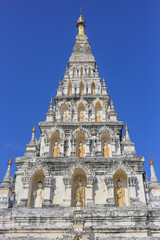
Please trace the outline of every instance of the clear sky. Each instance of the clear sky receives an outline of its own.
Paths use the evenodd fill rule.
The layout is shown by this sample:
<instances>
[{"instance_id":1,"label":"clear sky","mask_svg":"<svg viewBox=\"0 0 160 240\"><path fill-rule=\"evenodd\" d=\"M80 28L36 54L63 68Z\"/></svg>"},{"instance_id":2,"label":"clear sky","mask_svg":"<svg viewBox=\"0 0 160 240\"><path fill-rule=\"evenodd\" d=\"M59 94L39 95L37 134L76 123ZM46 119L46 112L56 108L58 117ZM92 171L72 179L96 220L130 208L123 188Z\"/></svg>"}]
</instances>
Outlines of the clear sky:
<instances>
[{"instance_id":1,"label":"clear sky","mask_svg":"<svg viewBox=\"0 0 160 240\"><path fill-rule=\"evenodd\" d=\"M128 123L131 139L135 144L137 155L145 157L144 169L147 173L150 180L149 159L149 152L151 152L157 175L160 181L160 145L159 141L160 135L160 127L159 123L160 117L160 96L159 92L160 84L160 0L81 0L77 1L73 0L15 0L0 0L0 107L1 111L0 124L0 182L3 179L11 153L13 152L13 160L19 156L23 156L25 149L25 145L30 142L32 128L35 121L37 131L35 136L39 137L38 122L45 120L45 115L48 109L51 96L55 96L59 81L63 76L68 61L71 54L77 32L76 26L76 22L79 16L80 8L82 6L82 14L87 24L85 31L91 44L93 53L98 63L99 71L101 77L105 77L108 90L114 102L116 111L118 114L118 119ZM14 163L12 169L12 177L16 168Z\"/></svg>"}]
</instances>

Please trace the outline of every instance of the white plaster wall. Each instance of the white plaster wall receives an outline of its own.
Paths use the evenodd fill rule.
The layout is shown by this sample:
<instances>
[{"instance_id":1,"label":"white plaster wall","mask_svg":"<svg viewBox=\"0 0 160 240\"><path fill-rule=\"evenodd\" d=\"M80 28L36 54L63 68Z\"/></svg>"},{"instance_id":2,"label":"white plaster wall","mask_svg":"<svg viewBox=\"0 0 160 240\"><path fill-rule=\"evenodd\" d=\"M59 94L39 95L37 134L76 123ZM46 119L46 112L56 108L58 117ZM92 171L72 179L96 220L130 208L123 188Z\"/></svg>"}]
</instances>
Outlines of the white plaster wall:
<instances>
[{"instance_id":1,"label":"white plaster wall","mask_svg":"<svg viewBox=\"0 0 160 240\"><path fill-rule=\"evenodd\" d=\"M96 181L94 190L95 192L95 204L104 204L106 203L107 195L107 187L105 183L104 176L97 176L97 181Z\"/></svg>"},{"instance_id":2,"label":"white plaster wall","mask_svg":"<svg viewBox=\"0 0 160 240\"><path fill-rule=\"evenodd\" d=\"M137 183L136 188L137 196L141 202L146 203L145 197L144 188L143 182L142 175L138 175L136 176L137 178Z\"/></svg>"},{"instance_id":3,"label":"white plaster wall","mask_svg":"<svg viewBox=\"0 0 160 240\"><path fill-rule=\"evenodd\" d=\"M53 204L62 204L63 202L63 200L65 196L65 188L63 180L63 177L61 176L55 176L55 180L54 187L53 192L54 190L53 195Z\"/></svg>"},{"instance_id":4,"label":"white plaster wall","mask_svg":"<svg viewBox=\"0 0 160 240\"><path fill-rule=\"evenodd\" d=\"M23 189L22 176L22 172L16 172L15 175L16 173L15 186L15 195L17 204L21 201L19 200L23 198Z\"/></svg>"}]
</instances>

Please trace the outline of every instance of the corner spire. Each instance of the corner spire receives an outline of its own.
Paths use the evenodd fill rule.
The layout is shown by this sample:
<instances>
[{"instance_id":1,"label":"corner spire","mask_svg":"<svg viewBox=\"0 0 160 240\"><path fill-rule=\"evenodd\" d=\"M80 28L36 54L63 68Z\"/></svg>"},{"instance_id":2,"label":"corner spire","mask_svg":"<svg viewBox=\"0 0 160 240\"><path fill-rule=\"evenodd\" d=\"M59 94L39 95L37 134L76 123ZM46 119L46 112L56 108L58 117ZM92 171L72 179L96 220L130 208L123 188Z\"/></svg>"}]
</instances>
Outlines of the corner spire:
<instances>
[{"instance_id":1,"label":"corner spire","mask_svg":"<svg viewBox=\"0 0 160 240\"><path fill-rule=\"evenodd\" d=\"M12 158L13 153L12 152L10 159L8 163L8 167L6 173L2 182L0 185L0 188L10 188L11 184L11 172Z\"/></svg>"},{"instance_id":2,"label":"corner spire","mask_svg":"<svg viewBox=\"0 0 160 240\"><path fill-rule=\"evenodd\" d=\"M77 21L76 27L78 27L78 32L79 30L78 35L86 35L84 33L84 29L86 25L86 23L82 16L81 9L80 7L80 16L78 20Z\"/></svg>"},{"instance_id":3,"label":"corner spire","mask_svg":"<svg viewBox=\"0 0 160 240\"><path fill-rule=\"evenodd\" d=\"M150 156L150 162L149 160L151 174L151 181L150 179L151 183L158 182L158 180L156 176L154 166L153 161L151 157L151 153Z\"/></svg>"},{"instance_id":4,"label":"corner spire","mask_svg":"<svg viewBox=\"0 0 160 240\"><path fill-rule=\"evenodd\" d=\"M126 140L129 140L130 141L129 133L129 129L127 123L126 124L125 130L126 134Z\"/></svg>"},{"instance_id":5,"label":"corner spire","mask_svg":"<svg viewBox=\"0 0 160 240\"><path fill-rule=\"evenodd\" d=\"M8 165L12 165L12 158L13 154L12 152L10 159L8 163Z\"/></svg>"},{"instance_id":6,"label":"corner spire","mask_svg":"<svg viewBox=\"0 0 160 240\"><path fill-rule=\"evenodd\" d=\"M150 155L150 159L149 163L150 167L152 165L154 165L153 161L151 157L151 152Z\"/></svg>"},{"instance_id":7,"label":"corner spire","mask_svg":"<svg viewBox=\"0 0 160 240\"><path fill-rule=\"evenodd\" d=\"M35 131L36 133L35 126L35 122L34 125L32 129L32 135L31 140L29 144L35 143Z\"/></svg>"}]
</instances>

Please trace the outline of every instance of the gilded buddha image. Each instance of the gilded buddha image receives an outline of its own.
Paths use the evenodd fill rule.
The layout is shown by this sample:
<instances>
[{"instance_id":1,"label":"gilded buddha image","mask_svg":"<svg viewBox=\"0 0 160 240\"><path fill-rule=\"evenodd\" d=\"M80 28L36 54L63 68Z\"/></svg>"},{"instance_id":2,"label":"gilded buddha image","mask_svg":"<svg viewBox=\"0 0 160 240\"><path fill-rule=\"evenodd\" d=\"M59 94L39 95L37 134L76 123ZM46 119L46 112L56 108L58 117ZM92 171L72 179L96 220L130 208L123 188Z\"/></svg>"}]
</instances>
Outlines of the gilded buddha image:
<instances>
[{"instance_id":1,"label":"gilded buddha image","mask_svg":"<svg viewBox=\"0 0 160 240\"><path fill-rule=\"evenodd\" d=\"M80 142L78 150L78 157L84 157L85 153L85 149L82 143L83 142Z\"/></svg>"},{"instance_id":2,"label":"gilded buddha image","mask_svg":"<svg viewBox=\"0 0 160 240\"><path fill-rule=\"evenodd\" d=\"M119 179L116 184L117 185L115 189L115 194L116 202L116 206L126 206L125 199L125 188L122 187L122 184L120 179Z\"/></svg>"},{"instance_id":3,"label":"gilded buddha image","mask_svg":"<svg viewBox=\"0 0 160 240\"><path fill-rule=\"evenodd\" d=\"M75 190L75 206L79 205L80 204L83 208L85 205L85 187L83 185L81 178L79 178L79 180L77 184L77 186Z\"/></svg>"},{"instance_id":4,"label":"gilded buddha image","mask_svg":"<svg viewBox=\"0 0 160 240\"><path fill-rule=\"evenodd\" d=\"M59 157L60 151L60 146L59 146L57 141L56 141L54 146L53 153L53 157Z\"/></svg>"}]
</instances>

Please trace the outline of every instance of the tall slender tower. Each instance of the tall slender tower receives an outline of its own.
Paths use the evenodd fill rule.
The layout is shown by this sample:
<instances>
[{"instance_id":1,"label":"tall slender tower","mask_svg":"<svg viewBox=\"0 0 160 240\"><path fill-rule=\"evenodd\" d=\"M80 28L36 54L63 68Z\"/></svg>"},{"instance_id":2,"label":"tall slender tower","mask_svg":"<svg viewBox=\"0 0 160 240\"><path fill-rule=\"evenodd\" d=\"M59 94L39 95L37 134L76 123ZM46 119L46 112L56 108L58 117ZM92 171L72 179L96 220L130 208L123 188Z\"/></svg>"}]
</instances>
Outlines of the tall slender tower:
<instances>
[{"instance_id":1,"label":"tall slender tower","mask_svg":"<svg viewBox=\"0 0 160 240\"><path fill-rule=\"evenodd\" d=\"M157 202L160 202L158 194L159 190L154 188L159 185L156 178L156 186L152 186L152 192L156 192L156 205L152 204L148 208L146 200L148 193L148 182L145 177L145 173L142 168L145 159L136 155L135 145L130 139L128 126L124 127L126 134L122 135L123 122L117 120L117 114L115 110L113 101L108 93L105 79L99 76L97 63L93 55L85 31L86 23L81 13L77 23L78 32L72 52L62 80L59 84L55 98L51 99L45 121L39 123L40 137L37 141L35 134L35 126L33 127L31 141L27 144L24 156L16 158L17 171L14 178L12 193L15 197L10 209L3 209L0 215L0 227L3 231L3 240L12 235L12 239L40 239L49 239L84 240L95 239L99 240L110 239L129 239L133 238L138 239L154 239L155 236L160 238L160 209ZM153 237L148 238L149 234ZM157 209L156 213L154 205Z\"/></svg>"}]
</instances>

